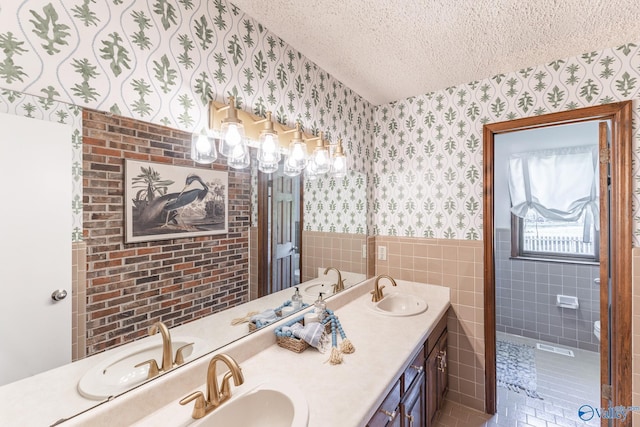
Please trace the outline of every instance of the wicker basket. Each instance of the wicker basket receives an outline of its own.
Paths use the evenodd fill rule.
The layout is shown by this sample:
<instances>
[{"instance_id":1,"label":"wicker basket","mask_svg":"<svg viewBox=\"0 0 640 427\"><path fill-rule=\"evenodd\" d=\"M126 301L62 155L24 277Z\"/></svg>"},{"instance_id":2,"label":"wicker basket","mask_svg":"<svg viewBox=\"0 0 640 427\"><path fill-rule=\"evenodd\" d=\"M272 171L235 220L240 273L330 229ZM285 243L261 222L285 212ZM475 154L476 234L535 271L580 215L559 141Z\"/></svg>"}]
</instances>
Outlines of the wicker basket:
<instances>
[{"instance_id":1,"label":"wicker basket","mask_svg":"<svg viewBox=\"0 0 640 427\"><path fill-rule=\"evenodd\" d=\"M252 332L256 331L258 328L254 322L249 322L248 325L249 331ZM282 319L282 313L280 310L275 312L278 317L278 318L271 322L270 323L276 322ZM261 327L267 326L269 324L266 324Z\"/></svg>"},{"instance_id":2,"label":"wicker basket","mask_svg":"<svg viewBox=\"0 0 640 427\"><path fill-rule=\"evenodd\" d=\"M279 346L297 353L301 353L309 347L309 344L303 340L295 337L286 337L276 336L276 342Z\"/></svg>"},{"instance_id":3,"label":"wicker basket","mask_svg":"<svg viewBox=\"0 0 640 427\"><path fill-rule=\"evenodd\" d=\"M295 337L282 336L276 335L276 342L279 346L297 353L301 353L309 347L308 343L302 339ZM325 325L325 333L331 334L331 323L327 322ZM286 323L289 327L294 323L296 323L296 321ZM304 325L304 321L298 321L300 323Z\"/></svg>"}]
</instances>

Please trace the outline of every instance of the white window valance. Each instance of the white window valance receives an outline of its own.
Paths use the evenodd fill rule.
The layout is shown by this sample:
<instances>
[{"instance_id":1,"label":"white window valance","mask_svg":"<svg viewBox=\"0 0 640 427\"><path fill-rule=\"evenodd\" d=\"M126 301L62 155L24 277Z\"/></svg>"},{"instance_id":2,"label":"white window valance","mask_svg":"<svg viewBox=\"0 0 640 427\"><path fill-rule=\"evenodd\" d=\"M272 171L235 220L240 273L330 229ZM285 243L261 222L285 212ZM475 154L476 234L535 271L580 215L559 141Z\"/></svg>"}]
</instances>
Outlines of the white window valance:
<instances>
[{"instance_id":1,"label":"white window valance","mask_svg":"<svg viewBox=\"0 0 640 427\"><path fill-rule=\"evenodd\" d=\"M531 209L537 211L540 216L552 220L577 221L585 211L589 217L587 221L594 220L597 228L599 219L598 151L596 146L590 145L512 154L509 160L509 188L511 200L511 213L523 219Z\"/></svg>"}]
</instances>

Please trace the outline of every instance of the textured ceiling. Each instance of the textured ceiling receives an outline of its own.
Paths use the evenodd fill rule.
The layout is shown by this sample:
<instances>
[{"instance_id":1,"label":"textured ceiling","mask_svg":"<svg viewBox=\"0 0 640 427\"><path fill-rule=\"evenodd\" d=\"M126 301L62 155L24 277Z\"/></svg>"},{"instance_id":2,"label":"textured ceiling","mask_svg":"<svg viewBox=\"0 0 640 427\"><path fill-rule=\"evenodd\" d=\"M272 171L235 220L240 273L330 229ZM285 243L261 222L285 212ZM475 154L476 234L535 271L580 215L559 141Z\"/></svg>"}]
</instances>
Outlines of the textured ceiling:
<instances>
[{"instance_id":1,"label":"textured ceiling","mask_svg":"<svg viewBox=\"0 0 640 427\"><path fill-rule=\"evenodd\" d=\"M640 42L640 6L637 0L349 0L231 0L238 7L374 105L378 105L515 70L630 42Z\"/></svg>"}]
</instances>

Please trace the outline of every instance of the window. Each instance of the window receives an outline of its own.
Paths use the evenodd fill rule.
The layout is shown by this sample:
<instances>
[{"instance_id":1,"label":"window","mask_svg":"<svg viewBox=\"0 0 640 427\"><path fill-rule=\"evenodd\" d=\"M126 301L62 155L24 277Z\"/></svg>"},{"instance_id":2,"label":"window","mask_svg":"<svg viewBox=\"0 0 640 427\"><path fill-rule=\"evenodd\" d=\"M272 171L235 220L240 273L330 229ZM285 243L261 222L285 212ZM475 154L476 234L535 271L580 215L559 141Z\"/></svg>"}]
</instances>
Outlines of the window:
<instances>
[{"instance_id":1,"label":"window","mask_svg":"<svg viewBox=\"0 0 640 427\"><path fill-rule=\"evenodd\" d=\"M596 146L577 146L512 154L509 161L509 190L511 202L512 222L512 256L516 257L553 259L565 261L599 262L599 234L597 230L599 218L598 167Z\"/></svg>"},{"instance_id":2,"label":"window","mask_svg":"<svg viewBox=\"0 0 640 427\"><path fill-rule=\"evenodd\" d=\"M534 210L530 210L524 219L512 214L512 257L584 262L599 262L599 233L592 221L586 221L586 211L576 221L568 221L550 220L543 217Z\"/></svg>"}]
</instances>

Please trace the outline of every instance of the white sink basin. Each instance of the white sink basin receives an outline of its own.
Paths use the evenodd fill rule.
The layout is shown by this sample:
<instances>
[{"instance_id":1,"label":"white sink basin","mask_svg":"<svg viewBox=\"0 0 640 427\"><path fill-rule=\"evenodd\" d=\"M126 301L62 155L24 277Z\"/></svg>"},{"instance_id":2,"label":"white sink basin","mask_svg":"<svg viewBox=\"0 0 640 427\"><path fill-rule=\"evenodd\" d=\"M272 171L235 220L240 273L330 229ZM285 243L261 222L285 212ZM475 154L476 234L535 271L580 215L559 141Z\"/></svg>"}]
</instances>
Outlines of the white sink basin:
<instances>
[{"instance_id":1,"label":"white sink basin","mask_svg":"<svg viewBox=\"0 0 640 427\"><path fill-rule=\"evenodd\" d=\"M307 285L302 284L302 290L306 297L311 298L313 303L318 297L320 292L322 292L325 298L326 297L334 294L333 290L334 288L328 280L323 282L317 282Z\"/></svg>"},{"instance_id":2,"label":"white sink basin","mask_svg":"<svg viewBox=\"0 0 640 427\"><path fill-rule=\"evenodd\" d=\"M425 300L415 295L406 293L396 292L392 293L386 294L382 300L376 303L370 302L370 296L367 300L368 307L377 313L389 316L411 316L423 313L429 308Z\"/></svg>"},{"instance_id":3,"label":"white sink basin","mask_svg":"<svg viewBox=\"0 0 640 427\"><path fill-rule=\"evenodd\" d=\"M320 277L301 283L299 286L301 291L304 295L306 300L311 300L311 303L317 299L320 292L323 292L325 298L334 294L334 289L333 285L335 282L335 278L325 277ZM353 282L351 282L347 279L343 278L343 283L346 290Z\"/></svg>"},{"instance_id":4,"label":"white sink basin","mask_svg":"<svg viewBox=\"0 0 640 427\"><path fill-rule=\"evenodd\" d=\"M175 427L218 427L222 426L263 427L308 427L309 407L303 393L297 386L286 380L278 379L259 378L249 379L245 376L245 383L237 387L231 382L232 397L200 419L193 419L192 414L195 402L191 402L185 405L181 405L175 401L150 414L136 423L131 427L147 427L163 425L169 425ZM203 393L206 389L204 385L200 389Z\"/></svg>"},{"instance_id":5,"label":"white sink basin","mask_svg":"<svg viewBox=\"0 0 640 427\"><path fill-rule=\"evenodd\" d=\"M155 359L160 367L162 358L162 342L159 335L149 340L145 339L144 342L128 344L122 350L99 362L85 373L79 382L77 389L83 397L96 400L103 400L109 397L114 396L142 383L147 380L149 365L134 367L139 363L152 359ZM186 348L183 352L185 362L192 360L207 352L206 342L198 338L185 336L172 338L172 347L174 354L178 348L190 343L195 343L190 347Z\"/></svg>"},{"instance_id":6,"label":"white sink basin","mask_svg":"<svg viewBox=\"0 0 640 427\"><path fill-rule=\"evenodd\" d=\"M308 423L308 405L301 391L291 385L269 381L244 391L237 389L231 399L223 404L201 419L189 425L200 427L237 426L248 427L306 427Z\"/></svg>"}]
</instances>

